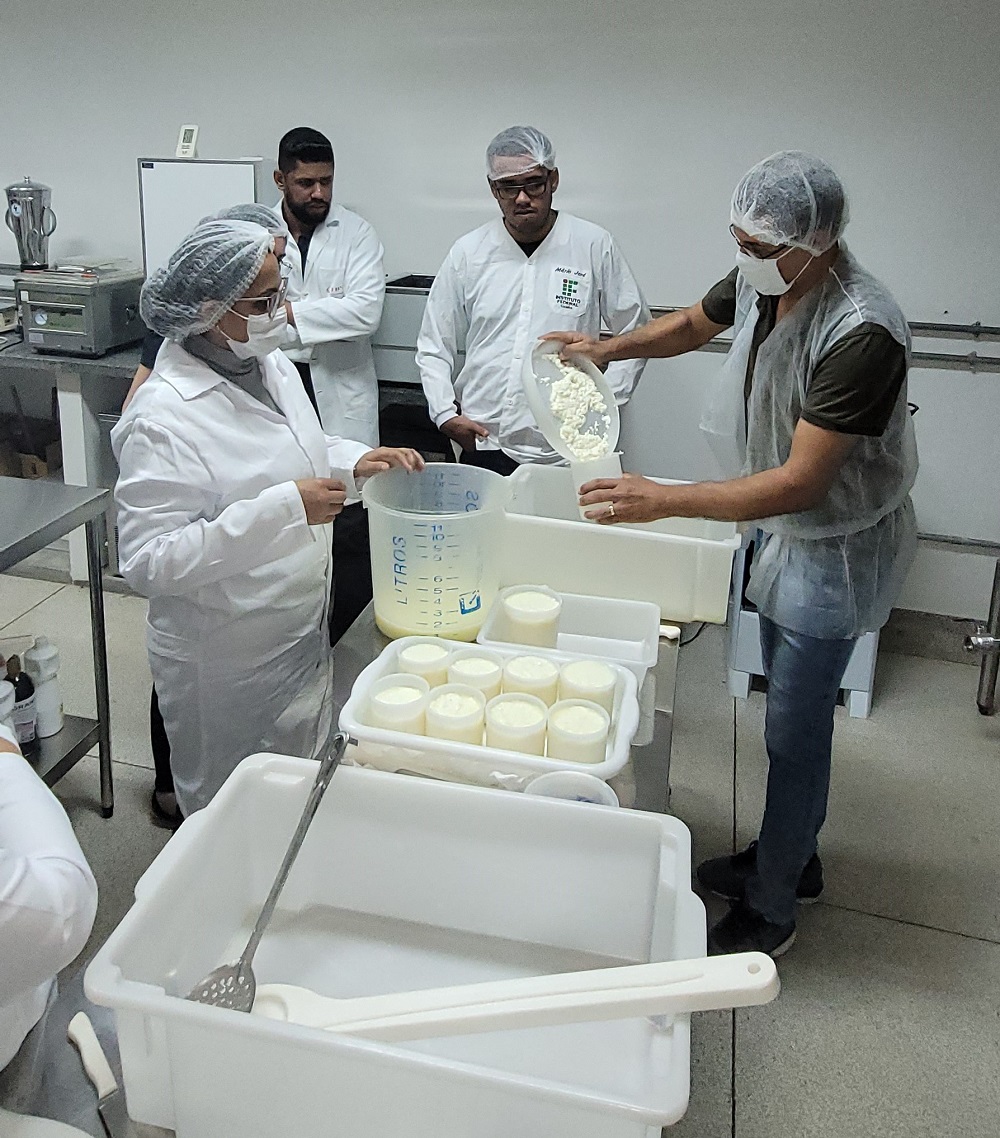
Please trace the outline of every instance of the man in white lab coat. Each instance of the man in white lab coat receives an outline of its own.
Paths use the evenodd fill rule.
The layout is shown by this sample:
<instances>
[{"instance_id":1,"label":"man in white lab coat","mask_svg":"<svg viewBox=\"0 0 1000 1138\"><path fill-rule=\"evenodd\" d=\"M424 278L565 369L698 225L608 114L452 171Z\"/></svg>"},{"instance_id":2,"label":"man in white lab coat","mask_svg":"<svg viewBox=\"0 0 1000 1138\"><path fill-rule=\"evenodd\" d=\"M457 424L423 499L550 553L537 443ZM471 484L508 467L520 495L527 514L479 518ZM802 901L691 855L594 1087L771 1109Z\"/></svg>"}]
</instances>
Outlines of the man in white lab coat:
<instances>
[{"instance_id":1,"label":"man in white lab coat","mask_svg":"<svg viewBox=\"0 0 1000 1138\"><path fill-rule=\"evenodd\" d=\"M381 318L385 289L383 249L373 228L357 214L333 203L334 157L330 141L318 131L300 126L288 132L280 141L275 181L283 197L276 210L292 233L285 252L290 271L286 308L290 333L282 350L295 365L327 433L378 446L378 389L370 340ZM361 502L349 503L334 524L334 593L330 611L331 643L339 639L372 597L367 518Z\"/></svg>"},{"instance_id":2,"label":"man in white lab coat","mask_svg":"<svg viewBox=\"0 0 1000 1138\"><path fill-rule=\"evenodd\" d=\"M0 1095L7 1106L16 1111L25 1109L33 1096L36 1071L28 1035L44 1015L54 990L55 976L82 951L93 926L97 905L97 886L66 815L58 801L21 756L13 732L0 723Z\"/></svg>"},{"instance_id":3,"label":"man in white lab coat","mask_svg":"<svg viewBox=\"0 0 1000 1138\"><path fill-rule=\"evenodd\" d=\"M495 137L487 149L488 183L502 215L459 239L451 249L431 288L418 342L417 361L432 421L461 448L461 461L508 475L522 462L558 463L563 461L541 435L526 402L521 380L524 361L540 336L555 327L598 335L602 325L617 335L647 323L650 314L634 276L610 234L599 226L551 207L560 180L552 143L534 127L511 127ZM642 372L644 361L632 360L611 364L606 375L620 405L628 400Z\"/></svg>"}]
</instances>

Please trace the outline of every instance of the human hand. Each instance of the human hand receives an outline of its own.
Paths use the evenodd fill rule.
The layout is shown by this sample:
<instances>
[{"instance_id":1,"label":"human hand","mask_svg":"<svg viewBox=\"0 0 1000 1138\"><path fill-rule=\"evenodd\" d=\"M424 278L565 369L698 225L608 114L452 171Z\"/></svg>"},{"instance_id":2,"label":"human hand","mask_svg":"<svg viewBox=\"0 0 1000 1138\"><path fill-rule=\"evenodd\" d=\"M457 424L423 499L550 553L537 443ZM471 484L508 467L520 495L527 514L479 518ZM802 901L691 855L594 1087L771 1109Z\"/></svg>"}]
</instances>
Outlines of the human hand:
<instances>
[{"instance_id":1,"label":"human hand","mask_svg":"<svg viewBox=\"0 0 1000 1138\"><path fill-rule=\"evenodd\" d=\"M346 497L346 489L342 481L325 478L313 478L296 481L295 485L299 491L306 512L307 524L312 525L320 525L329 523L342 511Z\"/></svg>"},{"instance_id":2,"label":"human hand","mask_svg":"<svg viewBox=\"0 0 1000 1138\"><path fill-rule=\"evenodd\" d=\"M364 454L353 470L356 477L368 477L394 467L400 467L410 472L424 470L425 464L422 454L412 448L393 448L381 447Z\"/></svg>"},{"instance_id":3,"label":"human hand","mask_svg":"<svg viewBox=\"0 0 1000 1138\"><path fill-rule=\"evenodd\" d=\"M669 502L669 488L637 475L625 474L619 479L594 479L580 487L579 505L583 507L594 506L594 510L587 510L587 517L601 524L635 523L648 522L673 515Z\"/></svg>"},{"instance_id":4,"label":"human hand","mask_svg":"<svg viewBox=\"0 0 1000 1138\"><path fill-rule=\"evenodd\" d=\"M488 438L489 432L485 426L463 415L457 415L441 424L439 429L449 438L455 441L466 451L474 451L476 447L476 438Z\"/></svg>"},{"instance_id":5,"label":"human hand","mask_svg":"<svg viewBox=\"0 0 1000 1138\"><path fill-rule=\"evenodd\" d=\"M565 358L572 356L581 356L589 360L599 367L604 368L610 360L604 342L596 338L575 331L555 331L547 333L540 338L544 341L551 341L560 345L560 354Z\"/></svg>"}]
</instances>

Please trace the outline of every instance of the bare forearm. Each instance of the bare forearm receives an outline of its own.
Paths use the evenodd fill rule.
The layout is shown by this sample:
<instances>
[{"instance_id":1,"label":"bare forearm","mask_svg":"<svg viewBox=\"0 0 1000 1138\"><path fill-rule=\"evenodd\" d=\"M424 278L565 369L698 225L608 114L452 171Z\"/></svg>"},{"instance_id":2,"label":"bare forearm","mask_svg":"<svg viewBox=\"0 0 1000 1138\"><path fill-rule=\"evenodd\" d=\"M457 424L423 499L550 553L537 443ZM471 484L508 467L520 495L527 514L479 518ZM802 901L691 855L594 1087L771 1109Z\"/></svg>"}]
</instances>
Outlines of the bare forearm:
<instances>
[{"instance_id":1,"label":"bare forearm","mask_svg":"<svg viewBox=\"0 0 1000 1138\"><path fill-rule=\"evenodd\" d=\"M702 482L689 485L663 487L662 516L703 517L715 520L742 522L802 511L814 507L825 496L826 488L817 486L797 477L784 466L745 477L719 482Z\"/></svg>"},{"instance_id":2,"label":"bare forearm","mask_svg":"<svg viewBox=\"0 0 1000 1138\"><path fill-rule=\"evenodd\" d=\"M632 331L605 341L602 345L602 353L609 362L620 360L674 357L696 349L706 342L704 334L698 330L689 309L685 309L663 315Z\"/></svg>"}]
</instances>

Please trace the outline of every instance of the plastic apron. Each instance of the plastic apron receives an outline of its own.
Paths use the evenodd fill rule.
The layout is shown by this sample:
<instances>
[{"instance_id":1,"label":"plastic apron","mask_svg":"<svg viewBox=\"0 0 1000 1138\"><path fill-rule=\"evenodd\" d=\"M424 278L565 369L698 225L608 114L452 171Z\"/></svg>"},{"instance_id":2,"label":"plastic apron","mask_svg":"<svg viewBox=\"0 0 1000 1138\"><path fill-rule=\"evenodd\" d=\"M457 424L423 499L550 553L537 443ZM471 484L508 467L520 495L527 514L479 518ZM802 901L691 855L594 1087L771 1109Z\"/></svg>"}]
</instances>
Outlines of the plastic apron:
<instances>
[{"instance_id":1,"label":"plastic apron","mask_svg":"<svg viewBox=\"0 0 1000 1138\"><path fill-rule=\"evenodd\" d=\"M871 526L851 532L808 535L785 532L784 519L770 519L774 528L783 532L758 531L763 539L754 558L747 596L762 615L789 629L819 638L852 639L881 627L887 619L916 554L916 524L912 504L904 489L901 499ZM716 379L707 394L701 422L701 429L726 478L737 478L747 471L747 412L744 399L744 385L758 312L751 289L745 292L752 300L741 325L738 309L733 343ZM907 420L901 445L905 463L915 474L916 454L911 423ZM869 278L844 251L843 260L864 287Z\"/></svg>"},{"instance_id":2,"label":"plastic apron","mask_svg":"<svg viewBox=\"0 0 1000 1138\"><path fill-rule=\"evenodd\" d=\"M316 632L263 661L238 621L236 629L194 643L147 625L147 650L152 677L171 750L170 761L179 808L187 815L206 806L241 760L260 751L315 758L329 730L332 713L331 660L325 618Z\"/></svg>"},{"instance_id":3,"label":"plastic apron","mask_svg":"<svg viewBox=\"0 0 1000 1138\"><path fill-rule=\"evenodd\" d=\"M736 335L719 371L706 392L700 424L700 428L721 469L724 478L736 478L742 474L746 457L747 437L746 433L745 380L751 352L754 332L759 314L756 305L752 305Z\"/></svg>"}]
</instances>

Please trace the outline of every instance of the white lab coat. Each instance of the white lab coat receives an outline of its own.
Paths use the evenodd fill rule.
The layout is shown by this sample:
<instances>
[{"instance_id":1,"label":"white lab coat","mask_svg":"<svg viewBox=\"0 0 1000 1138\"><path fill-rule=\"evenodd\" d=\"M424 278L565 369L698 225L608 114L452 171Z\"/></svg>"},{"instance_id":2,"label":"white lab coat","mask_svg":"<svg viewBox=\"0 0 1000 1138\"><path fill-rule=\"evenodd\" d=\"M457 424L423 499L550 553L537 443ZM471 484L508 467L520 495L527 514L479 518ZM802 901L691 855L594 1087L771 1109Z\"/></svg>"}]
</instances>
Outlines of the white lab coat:
<instances>
[{"instance_id":1,"label":"white lab coat","mask_svg":"<svg viewBox=\"0 0 1000 1138\"><path fill-rule=\"evenodd\" d=\"M364 441L372 448L378 446L378 390L370 339L380 323L385 292L384 250L372 226L354 213L334 203L324 223L317 227L310 241L304 277L299 249L294 239L289 239L285 256L291 267L288 295L295 321L284 349L290 360L309 363L323 427L329 434ZM280 203L274 212L281 217Z\"/></svg>"},{"instance_id":2,"label":"white lab coat","mask_svg":"<svg viewBox=\"0 0 1000 1138\"><path fill-rule=\"evenodd\" d=\"M161 348L153 374L140 389L111 435L121 472L116 489L121 570L132 588L150 598L147 630L149 660L171 750L171 763L179 806L186 814L205 806L240 760L257 750L310 756L324 734L330 659L325 617L331 575L330 528L308 525L296 480L317 477L337 477L356 495L352 471L368 445L324 435L293 366L277 351L262 361L263 382L282 413L268 408L170 340Z\"/></svg>"},{"instance_id":3,"label":"white lab coat","mask_svg":"<svg viewBox=\"0 0 1000 1138\"><path fill-rule=\"evenodd\" d=\"M460 412L486 426L491 434L483 449L501 449L516 460L555 463L563 461L539 433L523 393L522 364L540 335L552 330L571 330L597 336L603 324L616 335L648 322L650 315L637 282L610 234L596 225L561 211L550 233L529 259L498 218L459 239L450 251L431 288L420 333L416 358L432 419L438 426ZM612 362L606 375L620 405L627 401L641 375L645 360ZM457 374L461 349L467 353Z\"/></svg>"},{"instance_id":4,"label":"white lab coat","mask_svg":"<svg viewBox=\"0 0 1000 1138\"><path fill-rule=\"evenodd\" d=\"M97 908L97 885L62 806L20 754L0 753L0 1070L8 1065L44 1012L56 975L81 953L92 928ZM0 737L14 743L13 733L0 723Z\"/></svg>"}]
</instances>

